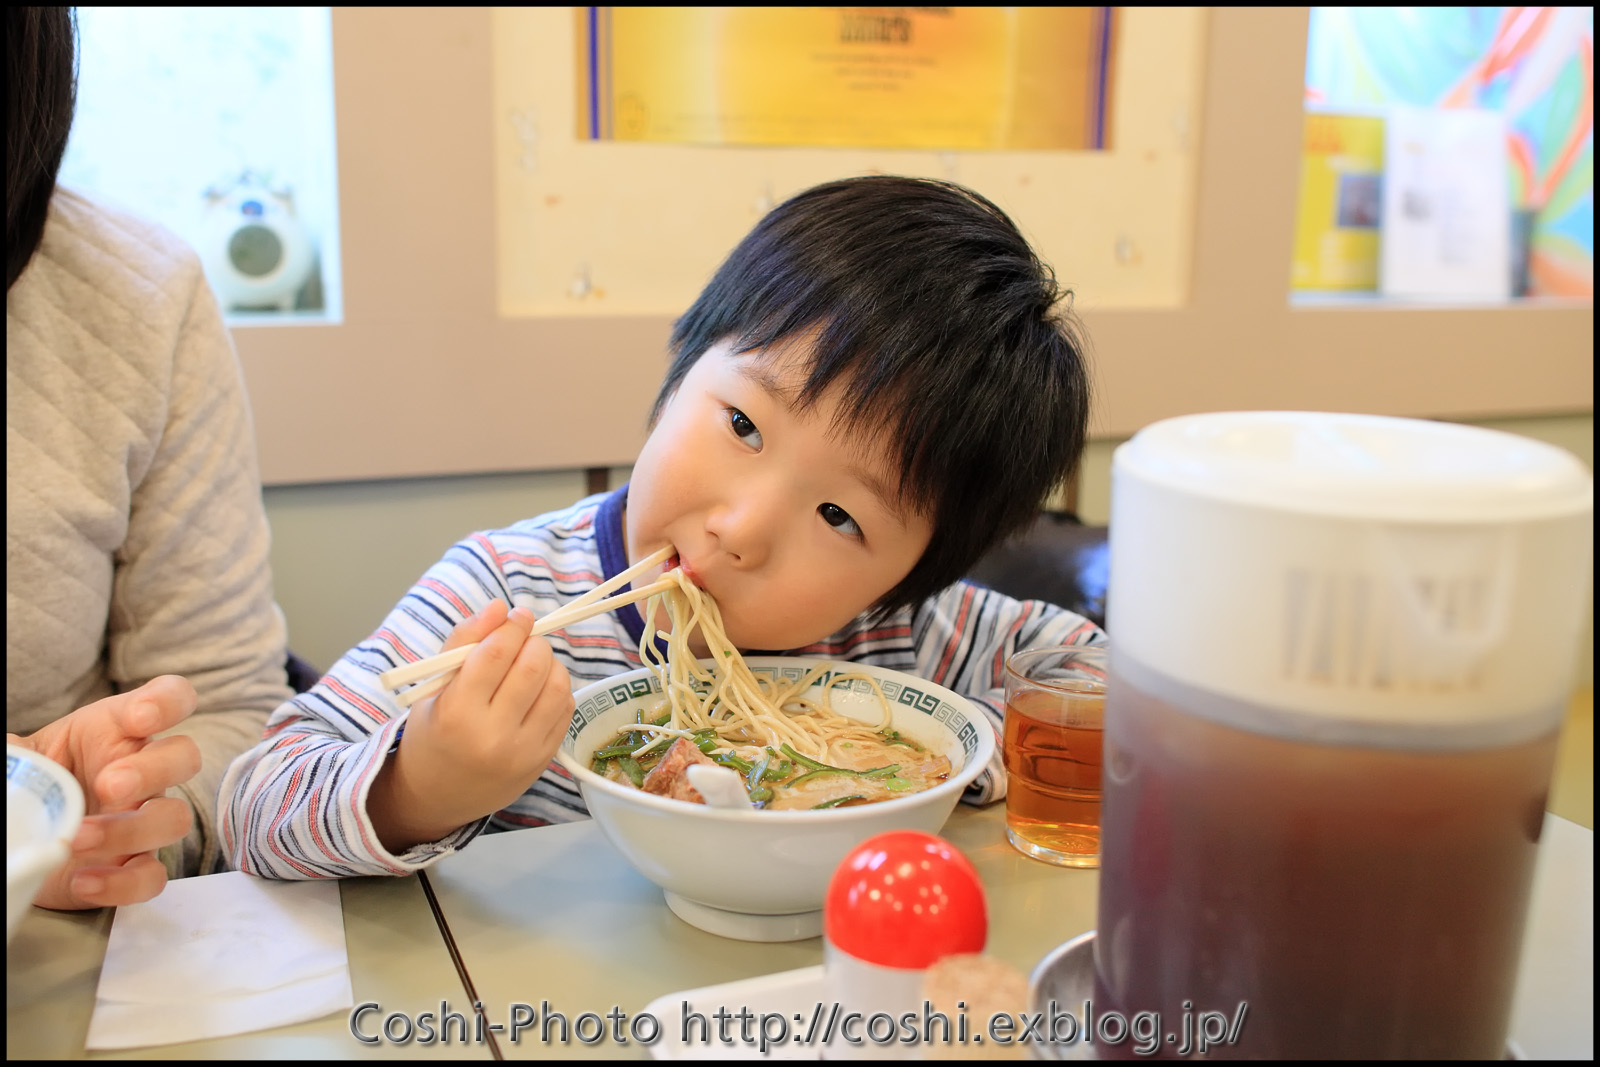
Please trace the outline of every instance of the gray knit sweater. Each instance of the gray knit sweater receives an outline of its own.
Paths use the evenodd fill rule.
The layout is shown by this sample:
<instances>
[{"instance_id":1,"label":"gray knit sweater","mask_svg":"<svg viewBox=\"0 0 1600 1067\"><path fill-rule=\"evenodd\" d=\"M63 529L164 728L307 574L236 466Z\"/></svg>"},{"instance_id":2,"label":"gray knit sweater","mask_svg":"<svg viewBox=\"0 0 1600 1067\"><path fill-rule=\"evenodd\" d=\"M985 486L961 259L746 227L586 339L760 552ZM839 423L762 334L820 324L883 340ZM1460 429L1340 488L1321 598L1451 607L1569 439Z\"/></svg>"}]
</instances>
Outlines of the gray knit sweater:
<instances>
[{"instance_id":1,"label":"gray knit sweater","mask_svg":"<svg viewBox=\"0 0 1600 1067\"><path fill-rule=\"evenodd\" d=\"M6 705L8 732L26 734L97 699L169 673L185 676L199 693L198 712L175 730L195 738L204 758L202 771L181 789L195 810L196 825L182 849L166 850L169 872L208 873L218 858L214 815L217 784L232 758L259 741L267 714L291 695L285 681L285 627L273 601L265 520L250 416L237 358L195 254L168 231L58 188L40 248L7 294Z\"/></svg>"}]
</instances>

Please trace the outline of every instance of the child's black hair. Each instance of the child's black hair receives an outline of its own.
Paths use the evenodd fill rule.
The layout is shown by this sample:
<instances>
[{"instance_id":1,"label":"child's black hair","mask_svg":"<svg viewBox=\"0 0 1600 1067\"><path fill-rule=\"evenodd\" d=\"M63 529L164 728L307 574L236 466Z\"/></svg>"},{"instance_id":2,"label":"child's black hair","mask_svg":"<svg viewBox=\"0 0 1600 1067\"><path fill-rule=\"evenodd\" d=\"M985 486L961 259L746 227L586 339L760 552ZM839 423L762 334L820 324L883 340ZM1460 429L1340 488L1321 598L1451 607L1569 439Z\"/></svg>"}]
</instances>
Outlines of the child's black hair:
<instances>
[{"instance_id":1,"label":"child's black hair","mask_svg":"<svg viewBox=\"0 0 1600 1067\"><path fill-rule=\"evenodd\" d=\"M729 338L740 353L803 337L811 342L809 373L795 406L805 411L837 380L844 386L836 430L888 442L897 453L902 503L931 519L932 541L907 577L872 606L880 616L920 601L962 577L990 547L1033 520L1049 491L1073 471L1085 444L1090 386L1081 329L1049 267L1039 260L1013 222L989 199L954 183L894 175L841 179L805 190L770 211L735 248L673 330L673 359L652 411L652 422L693 364L712 345Z\"/></svg>"}]
</instances>

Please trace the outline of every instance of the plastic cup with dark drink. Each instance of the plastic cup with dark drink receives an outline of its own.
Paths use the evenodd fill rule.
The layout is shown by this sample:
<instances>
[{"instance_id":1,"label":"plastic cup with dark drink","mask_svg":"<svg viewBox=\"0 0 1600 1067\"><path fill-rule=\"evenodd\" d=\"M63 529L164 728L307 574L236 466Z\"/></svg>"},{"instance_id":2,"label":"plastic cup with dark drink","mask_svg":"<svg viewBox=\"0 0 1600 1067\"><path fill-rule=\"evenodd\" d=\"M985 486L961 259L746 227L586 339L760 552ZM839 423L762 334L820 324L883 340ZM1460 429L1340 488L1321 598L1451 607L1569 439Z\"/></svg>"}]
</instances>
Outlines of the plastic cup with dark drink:
<instances>
[{"instance_id":1,"label":"plastic cup with dark drink","mask_svg":"<svg viewBox=\"0 0 1600 1067\"><path fill-rule=\"evenodd\" d=\"M1518 961L1559 724L1570 692L1592 553L1592 478L1574 457L1544 444L1494 431L1414 420L1317 413L1241 412L1186 417L1152 425L1119 450L1114 462L1109 631L1116 637L1110 665L1094 1004L1098 1012L1159 1012L1168 1031L1210 1012L1238 1022L1207 1058L1501 1058L1505 1054Z\"/></svg>"}]
</instances>

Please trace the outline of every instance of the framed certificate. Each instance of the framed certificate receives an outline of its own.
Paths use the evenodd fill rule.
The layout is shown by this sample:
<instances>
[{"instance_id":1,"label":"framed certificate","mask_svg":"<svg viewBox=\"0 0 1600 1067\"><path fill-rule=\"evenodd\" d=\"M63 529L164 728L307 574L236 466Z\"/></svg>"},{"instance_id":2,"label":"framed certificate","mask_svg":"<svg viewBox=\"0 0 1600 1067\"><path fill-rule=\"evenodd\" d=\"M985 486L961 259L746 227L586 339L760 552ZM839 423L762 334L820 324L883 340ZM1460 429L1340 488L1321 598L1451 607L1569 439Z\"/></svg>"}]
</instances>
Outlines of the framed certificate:
<instances>
[{"instance_id":1,"label":"framed certificate","mask_svg":"<svg viewBox=\"0 0 1600 1067\"><path fill-rule=\"evenodd\" d=\"M1115 9L1094 7L831 8L827 7L577 7L577 134L580 139L715 145L902 148L958 150L1105 149L1108 138Z\"/></svg>"}]
</instances>

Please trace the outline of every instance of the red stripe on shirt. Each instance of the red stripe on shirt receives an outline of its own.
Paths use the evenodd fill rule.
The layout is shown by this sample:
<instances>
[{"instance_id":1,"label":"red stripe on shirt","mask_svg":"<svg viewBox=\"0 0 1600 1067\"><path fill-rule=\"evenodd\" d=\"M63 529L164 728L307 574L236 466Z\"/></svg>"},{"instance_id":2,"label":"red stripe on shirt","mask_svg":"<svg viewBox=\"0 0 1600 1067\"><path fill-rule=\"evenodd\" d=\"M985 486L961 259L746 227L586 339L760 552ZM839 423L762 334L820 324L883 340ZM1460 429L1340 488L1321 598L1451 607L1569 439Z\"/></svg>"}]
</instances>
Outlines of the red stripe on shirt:
<instances>
[{"instance_id":1,"label":"red stripe on shirt","mask_svg":"<svg viewBox=\"0 0 1600 1067\"><path fill-rule=\"evenodd\" d=\"M963 592L961 604L952 629L952 635L945 648L931 680L938 684L944 684L946 673L962 640L967 619L976 591L975 587L968 585Z\"/></svg>"},{"instance_id":2,"label":"red stripe on shirt","mask_svg":"<svg viewBox=\"0 0 1600 1067\"><path fill-rule=\"evenodd\" d=\"M381 628L372 634L372 639L380 639L386 642L398 655L404 662L414 662L422 658L421 654L406 645L390 628Z\"/></svg>"},{"instance_id":3,"label":"red stripe on shirt","mask_svg":"<svg viewBox=\"0 0 1600 1067\"><path fill-rule=\"evenodd\" d=\"M368 712L372 721L380 725L389 721L392 716L388 710L373 703L365 697L345 685L330 672L323 680L324 684L349 701Z\"/></svg>"},{"instance_id":4,"label":"red stripe on shirt","mask_svg":"<svg viewBox=\"0 0 1600 1067\"><path fill-rule=\"evenodd\" d=\"M425 577L416 584L437 593L453 606L465 617L470 617L473 613L466 604L452 589L435 579Z\"/></svg>"}]
</instances>

